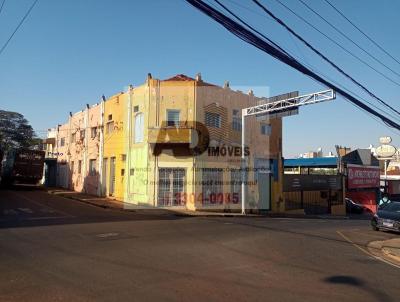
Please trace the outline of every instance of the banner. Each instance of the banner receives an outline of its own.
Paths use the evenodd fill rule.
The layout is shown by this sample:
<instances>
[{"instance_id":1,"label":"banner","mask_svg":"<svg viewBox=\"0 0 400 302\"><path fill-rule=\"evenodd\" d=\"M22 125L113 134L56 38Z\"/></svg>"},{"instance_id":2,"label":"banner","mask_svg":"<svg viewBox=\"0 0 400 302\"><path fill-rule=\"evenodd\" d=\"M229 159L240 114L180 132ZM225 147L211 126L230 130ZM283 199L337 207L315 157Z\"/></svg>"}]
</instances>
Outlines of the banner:
<instances>
[{"instance_id":1,"label":"banner","mask_svg":"<svg viewBox=\"0 0 400 302\"><path fill-rule=\"evenodd\" d=\"M348 164L347 167L347 185L348 189L361 188L378 188L380 185L380 171L379 167L368 166L352 165Z\"/></svg>"}]
</instances>

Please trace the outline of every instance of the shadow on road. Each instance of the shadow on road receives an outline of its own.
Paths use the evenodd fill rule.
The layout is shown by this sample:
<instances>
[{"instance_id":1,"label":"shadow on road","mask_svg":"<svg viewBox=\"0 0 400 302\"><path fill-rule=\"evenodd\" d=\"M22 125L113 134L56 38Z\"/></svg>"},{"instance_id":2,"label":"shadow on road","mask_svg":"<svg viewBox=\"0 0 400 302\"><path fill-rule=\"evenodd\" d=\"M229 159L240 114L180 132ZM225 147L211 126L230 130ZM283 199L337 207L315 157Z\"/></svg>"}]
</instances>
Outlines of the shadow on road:
<instances>
[{"instance_id":1,"label":"shadow on road","mask_svg":"<svg viewBox=\"0 0 400 302\"><path fill-rule=\"evenodd\" d=\"M378 286L374 285L375 286L371 286L366 282L360 278L355 277L351 276L341 275L334 275L336 276L331 276L324 279L322 280L325 282L330 283L336 285L342 285L352 287L356 287L361 289L365 291L376 299L376 301L382 301L389 302L394 300L390 297L384 292L380 290Z\"/></svg>"}]
</instances>

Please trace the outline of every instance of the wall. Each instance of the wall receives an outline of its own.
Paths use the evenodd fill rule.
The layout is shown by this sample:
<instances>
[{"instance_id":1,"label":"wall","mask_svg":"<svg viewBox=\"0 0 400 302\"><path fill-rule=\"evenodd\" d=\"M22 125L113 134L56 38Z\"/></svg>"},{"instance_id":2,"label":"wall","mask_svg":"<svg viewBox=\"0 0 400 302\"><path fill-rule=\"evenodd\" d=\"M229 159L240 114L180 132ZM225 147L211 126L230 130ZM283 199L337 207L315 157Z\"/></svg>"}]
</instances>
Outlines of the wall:
<instances>
[{"instance_id":1,"label":"wall","mask_svg":"<svg viewBox=\"0 0 400 302\"><path fill-rule=\"evenodd\" d=\"M125 145L124 126L125 114L126 98L127 94L122 92L113 96L106 100L104 106L104 122L103 131L104 137L103 176L105 188L104 192L106 196L110 196L120 200L124 200L125 165ZM111 159L115 157L115 179L111 179ZM112 190L112 182L114 182L114 190Z\"/></svg>"}]
</instances>

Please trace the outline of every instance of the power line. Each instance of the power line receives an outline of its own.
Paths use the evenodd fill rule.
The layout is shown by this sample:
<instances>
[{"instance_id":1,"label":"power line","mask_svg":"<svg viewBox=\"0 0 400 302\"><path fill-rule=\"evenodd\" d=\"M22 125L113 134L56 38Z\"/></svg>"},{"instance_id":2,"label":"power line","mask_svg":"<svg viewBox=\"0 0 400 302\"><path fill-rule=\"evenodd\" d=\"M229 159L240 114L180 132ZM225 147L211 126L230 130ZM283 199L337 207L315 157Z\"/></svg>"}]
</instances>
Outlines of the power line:
<instances>
[{"instance_id":1,"label":"power line","mask_svg":"<svg viewBox=\"0 0 400 302\"><path fill-rule=\"evenodd\" d=\"M396 109L384 101L355 79L347 73L341 68L314 47L298 34L287 25L283 21L277 17L269 10L262 4L257 0L251 0L258 6L266 13L293 35L302 42L315 53L331 65L335 69L355 84L366 92L375 99L385 106L389 108L395 112L400 115L400 112ZM298 0L301 1L303 0Z\"/></svg>"},{"instance_id":2,"label":"power line","mask_svg":"<svg viewBox=\"0 0 400 302\"><path fill-rule=\"evenodd\" d=\"M289 7L283 3L279 0L274 0L277 2L282 6L284 7L301 20L311 27L337 46L357 60L376 72L391 82L395 84L400 87L400 83L394 80L374 67L372 66L364 60L350 51L344 47L339 43L330 37L300 15L298 14Z\"/></svg>"},{"instance_id":3,"label":"power line","mask_svg":"<svg viewBox=\"0 0 400 302\"><path fill-rule=\"evenodd\" d=\"M5 43L0 50L0 56L5 49L13 37L29 15L32 10L38 1L39 0L35 0L19 23L11 35Z\"/></svg>"},{"instance_id":4,"label":"power line","mask_svg":"<svg viewBox=\"0 0 400 302\"><path fill-rule=\"evenodd\" d=\"M320 18L337 32L354 45L365 53L374 60L398 76L400 76L400 73L397 72L378 59L372 54L366 50L349 37L334 25L323 17L323 16L302 0L297 0L300 2Z\"/></svg>"},{"instance_id":5,"label":"power line","mask_svg":"<svg viewBox=\"0 0 400 302\"><path fill-rule=\"evenodd\" d=\"M258 34L283 52L287 55L290 56L287 52L287 51L282 48L277 44L271 40L263 34L250 25L241 18L235 14L219 1L217 0L213 0L217 3L222 7L230 14L240 22Z\"/></svg>"},{"instance_id":6,"label":"power line","mask_svg":"<svg viewBox=\"0 0 400 302\"><path fill-rule=\"evenodd\" d=\"M220 24L233 34L240 38L242 40L256 47L262 51L265 52L278 60L288 65L306 75L311 77L322 84L333 89L338 93L350 101L358 107L377 117L390 126L400 131L400 124L397 123L388 118L384 115L376 111L357 99L347 92L321 77L321 76L312 71L296 60L289 57L278 49L274 48L274 46L261 39L248 29L244 27L200 0L184 0Z\"/></svg>"},{"instance_id":7,"label":"power line","mask_svg":"<svg viewBox=\"0 0 400 302\"><path fill-rule=\"evenodd\" d=\"M3 6L4 6L6 0L3 0L1 5L0 8L0 15L2 11L3 10Z\"/></svg>"},{"instance_id":8,"label":"power line","mask_svg":"<svg viewBox=\"0 0 400 302\"><path fill-rule=\"evenodd\" d=\"M345 19L355 28L363 35L372 43L387 55L399 64L400 64L400 61L398 60L388 52L381 46L363 31L355 24L348 18L338 9L330 2L327 0L323 0L329 5L339 14Z\"/></svg>"}]
</instances>

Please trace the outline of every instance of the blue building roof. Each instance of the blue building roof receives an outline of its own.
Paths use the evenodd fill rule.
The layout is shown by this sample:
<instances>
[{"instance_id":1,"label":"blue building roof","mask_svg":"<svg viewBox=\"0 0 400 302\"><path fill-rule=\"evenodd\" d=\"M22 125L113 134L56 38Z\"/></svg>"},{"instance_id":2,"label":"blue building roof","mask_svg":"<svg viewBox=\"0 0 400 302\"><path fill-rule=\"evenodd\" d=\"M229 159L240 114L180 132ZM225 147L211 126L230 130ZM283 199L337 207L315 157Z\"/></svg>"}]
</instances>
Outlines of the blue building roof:
<instances>
[{"instance_id":1,"label":"blue building roof","mask_svg":"<svg viewBox=\"0 0 400 302\"><path fill-rule=\"evenodd\" d=\"M284 167L317 167L336 168L337 166L338 157L320 157L318 158L305 158L285 159L284 162Z\"/></svg>"}]
</instances>

